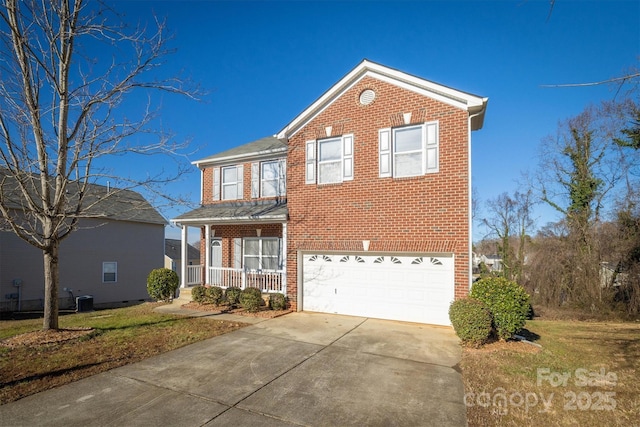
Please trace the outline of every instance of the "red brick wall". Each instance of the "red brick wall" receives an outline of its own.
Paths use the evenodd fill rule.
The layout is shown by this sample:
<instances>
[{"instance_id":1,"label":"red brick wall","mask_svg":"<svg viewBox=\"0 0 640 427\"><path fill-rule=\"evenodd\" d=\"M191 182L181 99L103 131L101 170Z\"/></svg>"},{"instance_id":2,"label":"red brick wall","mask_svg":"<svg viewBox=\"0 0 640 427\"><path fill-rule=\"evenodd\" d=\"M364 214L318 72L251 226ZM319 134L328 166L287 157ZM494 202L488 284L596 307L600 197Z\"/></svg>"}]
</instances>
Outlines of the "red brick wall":
<instances>
[{"instance_id":1,"label":"red brick wall","mask_svg":"<svg viewBox=\"0 0 640 427\"><path fill-rule=\"evenodd\" d=\"M289 213L287 269L289 273L288 294L291 301L296 303L297 283L292 277L297 270L297 250L362 250L362 240L371 240L370 251L448 252L455 255L455 298L467 295L469 282L469 238L468 113L448 105L372 78L364 78L290 138L287 171L287 188ZM412 124L438 120L440 132L439 173L410 178L378 178L378 130L403 124L402 114L412 112ZM354 179L339 184L321 185L305 185L305 141L325 137L326 126L333 126L332 136L354 133ZM366 89L375 89L377 98L366 107L359 104L359 94Z\"/></svg>"},{"instance_id":2,"label":"red brick wall","mask_svg":"<svg viewBox=\"0 0 640 427\"><path fill-rule=\"evenodd\" d=\"M203 169L202 178L203 182L202 189L202 204L207 204L229 202L233 200L227 200L213 201L213 167L207 166ZM232 165L243 165L243 200L272 200L278 197L271 197L251 198L251 166L252 162L239 162ZM220 190L220 194L222 197L222 190ZM227 166L232 166L230 165L224 165Z\"/></svg>"}]
</instances>

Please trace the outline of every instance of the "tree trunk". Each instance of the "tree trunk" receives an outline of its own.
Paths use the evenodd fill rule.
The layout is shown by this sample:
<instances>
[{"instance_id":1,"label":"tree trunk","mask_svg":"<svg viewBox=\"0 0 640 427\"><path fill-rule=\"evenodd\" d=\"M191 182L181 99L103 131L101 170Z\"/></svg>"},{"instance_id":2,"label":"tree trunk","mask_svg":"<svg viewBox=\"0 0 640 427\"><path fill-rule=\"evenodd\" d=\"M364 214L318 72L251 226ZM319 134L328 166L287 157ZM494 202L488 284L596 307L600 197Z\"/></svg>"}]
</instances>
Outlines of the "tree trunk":
<instances>
[{"instance_id":1,"label":"tree trunk","mask_svg":"<svg viewBox=\"0 0 640 427\"><path fill-rule=\"evenodd\" d=\"M55 330L59 328L58 322L59 300L58 296L59 280L59 241L52 238L43 253L45 290L43 330Z\"/></svg>"}]
</instances>

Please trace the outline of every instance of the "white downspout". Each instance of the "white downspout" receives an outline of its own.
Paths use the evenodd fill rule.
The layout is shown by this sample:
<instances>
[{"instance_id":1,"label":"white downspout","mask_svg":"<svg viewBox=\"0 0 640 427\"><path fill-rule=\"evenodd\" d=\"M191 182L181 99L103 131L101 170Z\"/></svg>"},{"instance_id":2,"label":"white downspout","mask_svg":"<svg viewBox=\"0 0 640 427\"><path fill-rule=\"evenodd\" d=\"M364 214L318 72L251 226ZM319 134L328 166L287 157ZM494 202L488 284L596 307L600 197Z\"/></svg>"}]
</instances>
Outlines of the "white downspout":
<instances>
[{"instance_id":1,"label":"white downspout","mask_svg":"<svg viewBox=\"0 0 640 427\"><path fill-rule=\"evenodd\" d=\"M472 205L473 191L472 184L472 150L471 143L472 125L471 123L473 118L484 113L484 111L480 111L480 112L470 115L468 121L468 195L469 193L468 202L468 209L469 215L468 219L469 223L468 258L468 287L470 292L472 285L472 275L473 261L472 257L473 253L472 251L473 239L473 218Z\"/></svg>"}]
</instances>

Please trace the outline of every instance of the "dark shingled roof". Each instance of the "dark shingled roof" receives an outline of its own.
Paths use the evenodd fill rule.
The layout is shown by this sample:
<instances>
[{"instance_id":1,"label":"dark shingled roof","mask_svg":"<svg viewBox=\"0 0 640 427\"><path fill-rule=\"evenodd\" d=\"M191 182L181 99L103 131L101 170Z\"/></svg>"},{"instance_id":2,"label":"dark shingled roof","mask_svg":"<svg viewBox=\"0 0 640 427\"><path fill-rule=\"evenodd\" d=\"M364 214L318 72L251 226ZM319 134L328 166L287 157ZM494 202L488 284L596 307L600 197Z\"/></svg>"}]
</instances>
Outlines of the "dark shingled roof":
<instances>
[{"instance_id":1,"label":"dark shingled roof","mask_svg":"<svg viewBox=\"0 0 640 427\"><path fill-rule=\"evenodd\" d=\"M141 195L135 191L113 188L96 184L89 184L83 201L84 211L77 216L84 218L106 219L157 224L167 224L166 219ZM6 169L0 169L0 200L9 208L20 210L27 210L28 208L13 176L7 173ZM75 216L74 210L80 189L80 184L72 181L67 184L68 213L69 217ZM33 185L39 185L38 176L31 176ZM37 192L33 189L33 198L38 201Z\"/></svg>"},{"instance_id":2,"label":"dark shingled roof","mask_svg":"<svg viewBox=\"0 0 640 427\"><path fill-rule=\"evenodd\" d=\"M175 239L165 239L165 255L171 259L176 260L181 260L181 240ZM188 244L187 247L187 259L200 259L200 251L192 245Z\"/></svg>"},{"instance_id":3,"label":"dark shingled roof","mask_svg":"<svg viewBox=\"0 0 640 427\"><path fill-rule=\"evenodd\" d=\"M179 223L196 223L200 221L207 222L222 222L231 223L236 222L273 220L278 221L286 220L288 213L286 199L282 200L266 200L246 202L229 202L205 205L179 216L171 221Z\"/></svg>"},{"instance_id":4,"label":"dark shingled roof","mask_svg":"<svg viewBox=\"0 0 640 427\"><path fill-rule=\"evenodd\" d=\"M275 151L286 151L287 145L286 141L270 136L251 142L202 159L193 163L203 163L231 157L250 155L266 154Z\"/></svg>"}]
</instances>

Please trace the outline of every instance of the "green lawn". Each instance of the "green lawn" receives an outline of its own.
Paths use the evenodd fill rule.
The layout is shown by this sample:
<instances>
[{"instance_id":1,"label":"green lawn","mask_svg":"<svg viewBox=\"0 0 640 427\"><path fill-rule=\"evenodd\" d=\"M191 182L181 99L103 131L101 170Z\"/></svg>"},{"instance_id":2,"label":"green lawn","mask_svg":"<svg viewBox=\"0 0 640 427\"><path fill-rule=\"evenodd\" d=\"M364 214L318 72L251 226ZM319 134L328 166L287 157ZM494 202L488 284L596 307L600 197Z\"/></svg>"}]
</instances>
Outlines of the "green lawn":
<instances>
[{"instance_id":1,"label":"green lawn","mask_svg":"<svg viewBox=\"0 0 640 427\"><path fill-rule=\"evenodd\" d=\"M248 325L243 323L184 317L158 313L152 310L159 304L145 303L137 306L60 316L60 329L94 328L89 334L79 339L59 343L10 347L0 345L0 404L8 402L120 366L131 363L202 340L238 329ZM41 318L32 320L0 321L0 340L39 330L43 327Z\"/></svg>"},{"instance_id":2,"label":"green lawn","mask_svg":"<svg viewBox=\"0 0 640 427\"><path fill-rule=\"evenodd\" d=\"M468 426L640 426L640 323L534 320L526 323L527 330L540 337L534 341L541 345L541 349L522 343L495 343L480 349L464 349L461 365L466 395Z\"/></svg>"}]
</instances>

